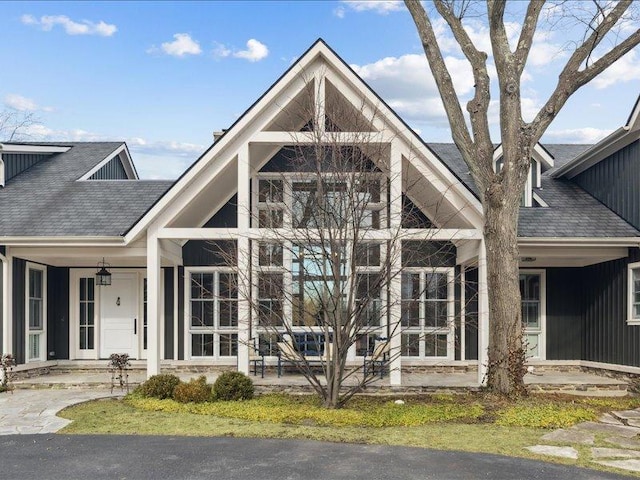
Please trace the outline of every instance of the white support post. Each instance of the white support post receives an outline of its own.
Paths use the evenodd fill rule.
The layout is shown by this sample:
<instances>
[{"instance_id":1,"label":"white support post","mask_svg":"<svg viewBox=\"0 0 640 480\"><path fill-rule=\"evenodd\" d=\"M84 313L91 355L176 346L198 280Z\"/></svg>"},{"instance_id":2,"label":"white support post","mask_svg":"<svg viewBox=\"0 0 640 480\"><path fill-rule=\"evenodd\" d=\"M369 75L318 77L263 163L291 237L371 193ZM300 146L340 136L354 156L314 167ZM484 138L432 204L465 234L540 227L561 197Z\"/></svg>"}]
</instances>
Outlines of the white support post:
<instances>
[{"instance_id":1,"label":"white support post","mask_svg":"<svg viewBox=\"0 0 640 480\"><path fill-rule=\"evenodd\" d=\"M2 324L3 332L2 353L9 353L13 354L13 311L12 304L13 276L12 272L13 268L13 257L10 253L9 248L7 246L5 254L2 258L3 268L2 272L3 278L3 289L2 293L3 297L3 309L2 314L3 326Z\"/></svg>"},{"instance_id":2,"label":"white support post","mask_svg":"<svg viewBox=\"0 0 640 480\"><path fill-rule=\"evenodd\" d=\"M251 285L249 277L251 266L251 254L248 233L250 226L249 195L250 169L249 144L245 144L238 152L238 182L237 221L238 235L237 240L238 302L238 333L237 366L239 372L249 374L249 347Z\"/></svg>"},{"instance_id":3,"label":"white support post","mask_svg":"<svg viewBox=\"0 0 640 480\"><path fill-rule=\"evenodd\" d=\"M179 344L178 340L179 336L178 322L179 312L178 298L179 294L179 272L178 274L179 265L174 263L173 274L174 275L173 284L174 289L173 290L174 300L173 307L174 307L173 314L174 324L173 338L174 342L173 347L173 359L177 361L179 357L178 356Z\"/></svg>"},{"instance_id":4,"label":"white support post","mask_svg":"<svg viewBox=\"0 0 640 480\"><path fill-rule=\"evenodd\" d=\"M460 360L465 362L466 358L465 354L466 348L466 269L465 265L461 265L460 268Z\"/></svg>"},{"instance_id":5,"label":"white support post","mask_svg":"<svg viewBox=\"0 0 640 480\"><path fill-rule=\"evenodd\" d=\"M157 231L150 227L147 233L147 310L148 326L147 333L148 337L147 350L147 378L160 373L160 327L161 305L162 292L161 291L161 261L159 241L157 237Z\"/></svg>"},{"instance_id":6,"label":"white support post","mask_svg":"<svg viewBox=\"0 0 640 480\"><path fill-rule=\"evenodd\" d=\"M488 294L487 271L485 243L483 239L480 243L478 253L478 384L482 386L486 385L487 379L489 334L489 307Z\"/></svg>"},{"instance_id":7,"label":"white support post","mask_svg":"<svg viewBox=\"0 0 640 480\"><path fill-rule=\"evenodd\" d=\"M401 271L402 267L401 258L401 249L399 233L401 226L402 204L402 155L392 142L390 150L390 166L389 170L390 188L390 213L389 226L396 239L389 249L389 256L391 260L390 270L389 297L390 359L390 385L395 386L402 385L401 332Z\"/></svg>"}]
</instances>

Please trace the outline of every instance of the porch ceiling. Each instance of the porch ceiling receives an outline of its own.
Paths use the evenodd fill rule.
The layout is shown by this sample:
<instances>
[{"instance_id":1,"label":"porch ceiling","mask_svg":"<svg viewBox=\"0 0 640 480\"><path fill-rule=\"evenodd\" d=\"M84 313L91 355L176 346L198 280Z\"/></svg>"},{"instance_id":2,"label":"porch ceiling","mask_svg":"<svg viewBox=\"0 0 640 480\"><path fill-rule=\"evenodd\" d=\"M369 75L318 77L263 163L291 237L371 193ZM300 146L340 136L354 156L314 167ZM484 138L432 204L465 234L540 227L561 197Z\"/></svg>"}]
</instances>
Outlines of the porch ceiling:
<instances>
[{"instance_id":1,"label":"porch ceiling","mask_svg":"<svg viewBox=\"0 0 640 480\"><path fill-rule=\"evenodd\" d=\"M600 246L575 244L553 245L549 244L543 245L526 245L520 245L520 268L556 267L582 267L627 257L629 248L625 246L610 246L604 245ZM457 264L473 265L477 264L478 240L464 240L455 243L458 248Z\"/></svg>"},{"instance_id":2,"label":"porch ceiling","mask_svg":"<svg viewBox=\"0 0 640 480\"><path fill-rule=\"evenodd\" d=\"M568 246L540 247L520 246L520 264L521 268L535 267L582 267L626 257L628 254L628 247L610 247Z\"/></svg>"},{"instance_id":3,"label":"porch ceiling","mask_svg":"<svg viewBox=\"0 0 640 480\"><path fill-rule=\"evenodd\" d=\"M12 256L35 262L57 267L74 267L95 268L98 262L103 259L113 267L139 267L146 268L147 260L146 247L137 246L135 247L15 247L10 250ZM171 252L162 251L162 266L169 267L181 262Z\"/></svg>"}]
</instances>

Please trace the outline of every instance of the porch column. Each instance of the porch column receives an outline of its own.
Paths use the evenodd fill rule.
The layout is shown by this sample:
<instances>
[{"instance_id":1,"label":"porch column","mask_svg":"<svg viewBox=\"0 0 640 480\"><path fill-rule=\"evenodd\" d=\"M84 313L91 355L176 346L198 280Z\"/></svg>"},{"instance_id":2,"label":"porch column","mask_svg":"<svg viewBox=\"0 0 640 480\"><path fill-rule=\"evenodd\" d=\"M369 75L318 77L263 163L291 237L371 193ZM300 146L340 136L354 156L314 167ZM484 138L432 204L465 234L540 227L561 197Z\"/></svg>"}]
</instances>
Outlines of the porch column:
<instances>
[{"instance_id":1,"label":"porch column","mask_svg":"<svg viewBox=\"0 0 640 480\"><path fill-rule=\"evenodd\" d=\"M401 242L399 232L401 227L402 205L402 156L396 145L392 142L390 150L390 166L389 170L390 192L390 214L389 225L395 239L391 243L389 250L390 260L389 302L390 342L390 384L398 386L402 384L401 333L401 272L402 268L401 257Z\"/></svg>"},{"instance_id":2,"label":"porch column","mask_svg":"<svg viewBox=\"0 0 640 480\"><path fill-rule=\"evenodd\" d=\"M249 346L251 291L250 273L251 265L250 244L248 234L250 226L249 190L250 172L249 144L244 144L238 152L238 161L237 226L238 230L237 249L238 258L237 262L238 294L238 338L237 365L238 371L249 375Z\"/></svg>"},{"instance_id":3,"label":"porch column","mask_svg":"<svg viewBox=\"0 0 640 480\"><path fill-rule=\"evenodd\" d=\"M13 349L13 320L12 303L13 277L12 273L13 259L8 246L4 256L0 255L3 265L2 274L3 296L2 319L3 322L2 327L3 339L2 346L2 353L10 353L14 354Z\"/></svg>"},{"instance_id":4,"label":"porch column","mask_svg":"<svg viewBox=\"0 0 640 480\"><path fill-rule=\"evenodd\" d=\"M150 227L147 232L147 317L148 321L147 334L147 378L160 373L160 327L161 305L162 294L161 289L161 265L160 248L156 230Z\"/></svg>"},{"instance_id":5,"label":"porch column","mask_svg":"<svg viewBox=\"0 0 640 480\"><path fill-rule=\"evenodd\" d=\"M489 310L488 291L487 276L486 253L485 242L481 239L478 251L478 384L483 386L486 385L486 377L488 362L489 324Z\"/></svg>"}]
</instances>

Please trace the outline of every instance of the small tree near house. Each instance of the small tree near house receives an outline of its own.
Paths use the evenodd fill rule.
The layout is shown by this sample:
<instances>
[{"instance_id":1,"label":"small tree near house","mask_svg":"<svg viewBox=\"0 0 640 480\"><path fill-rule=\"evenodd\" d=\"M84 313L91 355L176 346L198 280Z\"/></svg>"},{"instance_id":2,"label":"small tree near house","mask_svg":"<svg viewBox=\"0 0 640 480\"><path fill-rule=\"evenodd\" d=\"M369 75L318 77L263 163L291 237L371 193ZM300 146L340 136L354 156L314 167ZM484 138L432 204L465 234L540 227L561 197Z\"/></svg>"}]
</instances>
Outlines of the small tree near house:
<instances>
[{"instance_id":1,"label":"small tree near house","mask_svg":"<svg viewBox=\"0 0 640 480\"><path fill-rule=\"evenodd\" d=\"M517 230L520 202L530 167L533 148L572 95L640 43L637 8L631 0L576 2L534 0L527 4L502 0L475 1L463 0L433 0L425 5L419 0L404 0L413 19L448 118L453 138L479 189L485 217L484 237L486 245L490 324L488 358L488 386L496 391L508 395L523 392L524 363L518 267L519 261ZM577 34L567 44L567 58L552 91L531 121L523 119L522 91L523 73L533 45L535 33L555 26L564 25L566 34ZM473 97L466 102L466 115L444 58L441 41L436 34L433 23L441 19L445 22L472 70L475 83ZM499 105L500 142L503 150L503 167L497 172L493 161L494 142L491 136L489 114L492 94L497 94ZM487 27L490 47L486 48L469 34L469 22L480 22ZM492 89L489 59L491 55L497 76L497 87ZM509 28L518 27L514 40L510 41Z\"/></svg>"}]
</instances>

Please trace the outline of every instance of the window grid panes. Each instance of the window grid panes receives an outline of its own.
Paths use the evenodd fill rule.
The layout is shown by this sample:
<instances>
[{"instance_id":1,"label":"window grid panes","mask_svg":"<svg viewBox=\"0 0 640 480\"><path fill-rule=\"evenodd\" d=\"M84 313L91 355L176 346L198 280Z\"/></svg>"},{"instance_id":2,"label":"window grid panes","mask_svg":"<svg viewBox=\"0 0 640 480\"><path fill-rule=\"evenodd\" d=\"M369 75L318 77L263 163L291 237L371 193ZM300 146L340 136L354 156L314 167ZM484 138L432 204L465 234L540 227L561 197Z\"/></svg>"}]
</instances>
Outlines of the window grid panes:
<instances>
[{"instance_id":1,"label":"window grid panes","mask_svg":"<svg viewBox=\"0 0 640 480\"><path fill-rule=\"evenodd\" d=\"M230 272L215 271L211 272L190 272L190 298L191 318L190 322L191 352L191 357L229 357L237 355L238 299L237 274Z\"/></svg>"},{"instance_id":2,"label":"window grid panes","mask_svg":"<svg viewBox=\"0 0 640 480\"><path fill-rule=\"evenodd\" d=\"M521 306L523 331L523 338L525 342L526 356L530 358L540 358L540 337L542 334L542 329L541 316L542 312L541 289L541 275L538 273L520 273L520 282Z\"/></svg>"},{"instance_id":3,"label":"window grid panes","mask_svg":"<svg viewBox=\"0 0 640 480\"><path fill-rule=\"evenodd\" d=\"M401 338L401 352L402 356L432 358L442 358L450 356L452 335L451 308L453 291L450 284L450 271L414 271L410 270L402 274L401 293L402 297L401 314L401 324L403 331Z\"/></svg>"},{"instance_id":4,"label":"window grid panes","mask_svg":"<svg viewBox=\"0 0 640 480\"><path fill-rule=\"evenodd\" d=\"M87 277L85 278L80 278L79 285L79 346L80 350L92 350L95 348L94 344L95 332L95 281L93 277Z\"/></svg>"},{"instance_id":5,"label":"window grid panes","mask_svg":"<svg viewBox=\"0 0 640 480\"><path fill-rule=\"evenodd\" d=\"M632 269L632 293L631 291L632 299L632 316L633 320L640 320L640 268Z\"/></svg>"},{"instance_id":6,"label":"window grid panes","mask_svg":"<svg viewBox=\"0 0 640 480\"><path fill-rule=\"evenodd\" d=\"M44 271L36 268L28 268L27 273L28 333L28 350L27 355L29 361L40 360L45 360L44 350L43 345L45 337L44 332L45 322L44 313L44 297L45 293L44 288Z\"/></svg>"}]
</instances>

